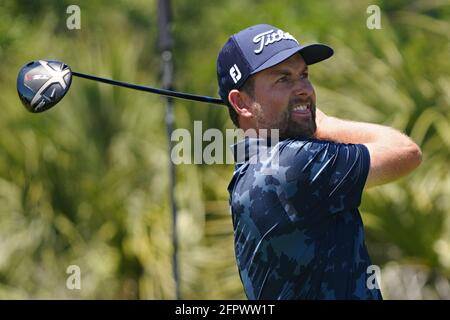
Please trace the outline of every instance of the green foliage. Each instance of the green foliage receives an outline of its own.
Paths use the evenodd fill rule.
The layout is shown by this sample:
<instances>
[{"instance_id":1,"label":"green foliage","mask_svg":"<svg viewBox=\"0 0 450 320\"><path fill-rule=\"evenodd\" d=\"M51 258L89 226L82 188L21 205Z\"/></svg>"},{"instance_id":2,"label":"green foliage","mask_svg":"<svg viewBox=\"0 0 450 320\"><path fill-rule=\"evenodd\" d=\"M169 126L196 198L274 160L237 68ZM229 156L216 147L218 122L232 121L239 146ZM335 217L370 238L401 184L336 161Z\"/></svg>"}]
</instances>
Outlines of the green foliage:
<instances>
[{"instance_id":1,"label":"green foliage","mask_svg":"<svg viewBox=\"0 0 450 320\"><path fill-rule=\"evenodd\" d=\"M0 8L0 84L1 88L0 145L0 298L174 299L174 284L171 271L171 227L169 199L167 138L164 123L164 100L159 97L74 78L70 92L58 106L43 114L29 114L21 106L15 88L17 72L25 62L41 58L66 61L74 70L131 82L158 86L160 61L157 46L156 1L135 0L129 1L18 1L6 0ZM423 164L413 174L397 182L366 192L362 206L368 245L374 263L383 267L390 280L382 289L387 298L408 298L407 285L404 291L394 291L389 283L412 270L425 271L427 288L421 291L421 298L449 298L450 253L450 68L449 53L450 5L448 1L377 1L382 11L382 30L369 30L366 25L368 1L302 1L234 0L228 1L174 0L174 51L176 88L182 91L217 96L215 65L218 50L232 33L256 23L271 23L287 30L302 42L325 42L335 48L335 56L330 60L312 67L310 72L320 108L330 115L390 125L410 135L423 149ZM180 273L182 297L196 299L245 299L234 259L232 226L228 208L227 186L232 173L232 165L179 165L177 169L176 195L179 212ZM193 120L203 120L203 128L233 128L225 108L176 100L176 127L193 130ZM77 264L82 271L82 290L66 289L67 266ZM81 30L68 30L66 9L72 3L81 7Z\"/></svg>"}]
</instances>

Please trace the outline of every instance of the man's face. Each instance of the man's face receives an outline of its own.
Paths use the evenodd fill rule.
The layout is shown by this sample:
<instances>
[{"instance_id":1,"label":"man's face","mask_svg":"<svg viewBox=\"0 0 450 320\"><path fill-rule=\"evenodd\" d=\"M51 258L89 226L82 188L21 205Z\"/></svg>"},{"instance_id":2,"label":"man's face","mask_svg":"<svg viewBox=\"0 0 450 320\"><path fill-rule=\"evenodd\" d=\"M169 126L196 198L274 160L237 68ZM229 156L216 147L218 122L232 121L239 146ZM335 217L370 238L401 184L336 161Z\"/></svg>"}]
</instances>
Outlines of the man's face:
<instances>
[{"instance_id":1,"label":"man's face","mask_svg":"<svg viewBox=\"0 0 450 320\"><path fill-rule=\"evenodd\" d=\"M296 54L279 64L255 74L254 87L253 104L257 129L280 129L279 134L280 138L294 137L309 138L313 135L316 129L315 116L315 112L316 108L315 104L316 100L314 89L308 78L308 67L304 61L300 54Z\"/></svg>"}]
</instances>

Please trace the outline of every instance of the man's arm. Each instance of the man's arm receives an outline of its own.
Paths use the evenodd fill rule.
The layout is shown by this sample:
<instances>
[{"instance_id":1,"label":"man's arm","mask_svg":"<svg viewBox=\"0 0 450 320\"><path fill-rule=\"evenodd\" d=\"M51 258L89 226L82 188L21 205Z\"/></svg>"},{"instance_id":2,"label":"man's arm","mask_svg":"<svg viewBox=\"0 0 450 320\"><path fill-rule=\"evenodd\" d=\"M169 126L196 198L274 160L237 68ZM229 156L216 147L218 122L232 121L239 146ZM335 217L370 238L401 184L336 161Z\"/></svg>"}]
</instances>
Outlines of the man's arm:
<instances>
[{"instance_id":1,"label":"man's arm","mask_svg":"<svg viewBox=\"0 0 450 320\"><path fill-rule=\"evenodd\" d=\"M340 143L363 144L368 148L371 160L370 168L366 184L366 188L390 182L408 174L416 168L421 162L421 150L409 137L394 129L384 126L375 124L349 121L327 116L317 108L316 115L317 130L314 137L321 140L327 140Z\"/></svg>"}]
</instances>

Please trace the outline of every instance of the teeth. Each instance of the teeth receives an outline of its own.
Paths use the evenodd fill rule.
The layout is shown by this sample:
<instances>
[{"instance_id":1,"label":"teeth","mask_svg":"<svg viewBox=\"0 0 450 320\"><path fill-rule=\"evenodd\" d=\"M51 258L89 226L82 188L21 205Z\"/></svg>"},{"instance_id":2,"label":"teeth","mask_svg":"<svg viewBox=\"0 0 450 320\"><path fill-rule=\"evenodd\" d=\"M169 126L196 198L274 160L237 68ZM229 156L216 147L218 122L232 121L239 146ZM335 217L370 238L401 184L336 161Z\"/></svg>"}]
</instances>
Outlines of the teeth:
<instances>
[{"instance_id":1,"label":"teeth","mask_svg":"<svg viewBox=\"0 0 450 320\"><path fill-rule=\"evenodd\" d=\"M304 111L308 109L307 105L299 105L295 107L294 106L293 111Z\"/></svg>"}]
</instances>

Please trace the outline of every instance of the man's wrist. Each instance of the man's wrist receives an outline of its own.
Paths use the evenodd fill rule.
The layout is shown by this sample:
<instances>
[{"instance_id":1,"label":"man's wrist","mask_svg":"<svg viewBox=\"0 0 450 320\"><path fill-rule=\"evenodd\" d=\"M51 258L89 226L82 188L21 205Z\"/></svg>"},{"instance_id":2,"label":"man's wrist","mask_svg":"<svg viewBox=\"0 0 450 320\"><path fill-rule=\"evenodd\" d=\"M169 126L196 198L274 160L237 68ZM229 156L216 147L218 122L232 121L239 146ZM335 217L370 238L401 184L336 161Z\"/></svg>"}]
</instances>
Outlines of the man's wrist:
<instances>
[{"instance_id":1,"label":"man's wrist","mask_svg":"<svg viewBox=\"0 0 450 320\"><path fill-rule=\"evenodd\" d=\"M314 138L320 140L332 140L330 135L328 131L328 134L326 129L330 127L327 124L329 121L331 117L328 116L324 114L324 113L317 109L316 114L316 130L314 134Z\"/></svg>"}]
</instances>

